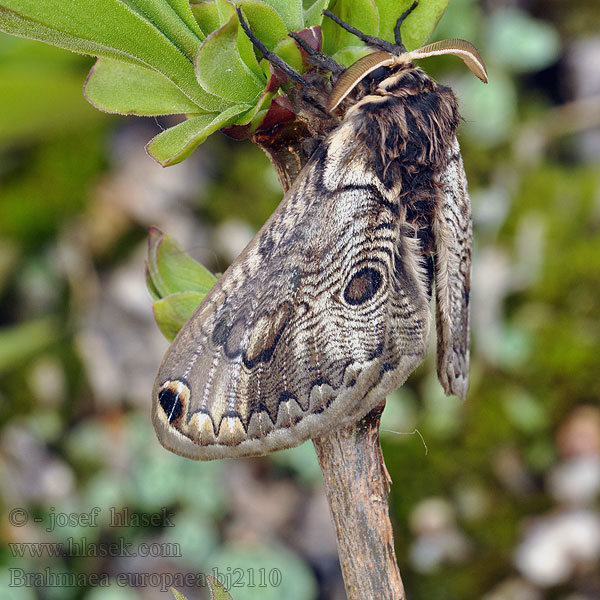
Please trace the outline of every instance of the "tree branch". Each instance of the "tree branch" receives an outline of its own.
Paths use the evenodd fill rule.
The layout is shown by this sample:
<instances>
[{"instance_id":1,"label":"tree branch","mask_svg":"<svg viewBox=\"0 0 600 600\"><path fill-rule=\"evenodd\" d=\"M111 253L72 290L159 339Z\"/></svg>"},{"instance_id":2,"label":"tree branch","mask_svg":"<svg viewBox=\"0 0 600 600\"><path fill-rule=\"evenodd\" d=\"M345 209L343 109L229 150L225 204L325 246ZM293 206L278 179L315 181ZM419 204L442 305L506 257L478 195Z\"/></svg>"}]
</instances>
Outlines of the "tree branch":
<instances>
[{"instance_id":1,"label":"tree branch","mask_svg":"<svg viewBox=\"0 0 600 600\"><path fill-rule=\"evenodd\" d=\"M326 437L317 438L313 440L322 472L332 517L336 531L339 556L347 594L349 600L405 600L405 594L395 555L393 533L388 510L389 477L385 468L379 440L379 425L384 402L356 424L333 433Z\"/></svg>"}]
</instances>

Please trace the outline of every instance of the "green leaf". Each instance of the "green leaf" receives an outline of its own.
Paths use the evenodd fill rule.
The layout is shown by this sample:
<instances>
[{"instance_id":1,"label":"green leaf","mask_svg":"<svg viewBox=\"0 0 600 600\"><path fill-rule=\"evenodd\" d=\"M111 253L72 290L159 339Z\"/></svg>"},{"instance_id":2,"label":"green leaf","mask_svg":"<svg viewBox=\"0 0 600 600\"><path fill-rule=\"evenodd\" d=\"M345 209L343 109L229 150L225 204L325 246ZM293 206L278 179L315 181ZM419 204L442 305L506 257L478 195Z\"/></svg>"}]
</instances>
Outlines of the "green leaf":
<instances>
[{"instance_id":1,"label":"green leaf","mask_svg":"<svg viewBox=\"0 0 600 600\"><path fill-rule=\"evenodd\" d=\"M238 102L252 103L264 88L265 81L258 77L246 64L240 55L237 42L239 25L237 15L232 15L228 22L218 30L210 34L199 49L195 61L196 77L201 86L208 91L219 96Z\"/></svg>"},{"instance_id":2,"label":"green leaf","mask_svg":"<svg viewBox=\"0 0 600 600\"><path fill-rule=\"evenodd\" d=\"M149 244L146 268L146 282L149 291L154 300L153 305L155 319L162 333L168 340L172 341L185 322L189 319L193 312L216 281L216 277L202 265L193 259L171 238L153 226L149 232Z\"/></svg>"},{"instance_id":3,"label":"green leaf","mask_svg":"<svg viewBox=\"0 0 600 600\"><path fill-rule=\"evenodd\" d=\"M323 11L327 8L329 4L329 0L316 0L309 8L304 11L304 23L305 27L316 26L320 26L324 19Z\"/></svg>"},{"instance_id":4,"label":"green leaf","mask_svg":"<svg viewBox=\"0 0 600 600\"><path fill-rule=\"evenodd\" d=\"M192 61L203 38L202 32L195 22L188 7L189 19L194 25L186 21L187 17L186 12L181 5L181 0L125 0L124 4L128 5L140 15L151 23L158 29Z\"/></svg>"},{"instance_id":5,"label":"green leaf","mask_svg":"<svg viewBox=\"0 0 600 600\"><path fill-rule=\"evenodd\" d=\"M161 332L167 340L172 341L182 327L189 319L206 294L195 292L178 292L153 302L153 311L156 322Z\"/></svg>"},{"instance_id":6,"label":"green leaf","mask_svg":"<svg viewBox=\"0 0 600 600\"><path fill-rule=\"evenodd\" d=\"M173 239L153 226L149 231L149 241L147 269L152 286L151 293L155 298L159 299L178 292L194 292L206 294L215 282L217 278L201 264L189 256Z\"/></svg>"},{"instance_id":7,"label":"green leaf","mask_svg":"<svg viewBox=\"0 0 600 600\"><path fill-rule=\"evenodd\" d=\"M270 50L274 50L276 44L281 40L287 37L288 31L284 22L276 11L265 3L260 0L240 0L238 4L242 7L243 13L252 31L263 44Z\"/></svg>"},{"instance_id":8,"label":"green leaf","mask_svg":"<svg viewBox=\"0 0 600 600\"><path fill-rule=\"evenodd\" d=\"M170 590L173 594L175 598L175 600L187 600L185 596L174 588L172 587L171 586Z\"/></svg>"},{"instance_id":9,"label":"green leaf","mask_svg":"<svg viewBox=\"0 0 600 600\"><path fill-rule=\"evenodd\" d=\"M193 14L188 0L167 0L173 9L184 23L189 27L189 29L202 39L206 36L199 26Z\"/></svg>"},{"instance_id":10,"label":"green leaf","mask_svg":"<svg viewBox=\"0 0 600 600\"><path fill-rule=\"evenodd\" d=\"M232 3L228 0L215 0L216 5L219 18L219 22L220 26L225 25L231 18L236 12L234 7Z\"/></svg>"},{"instance_id":11,"label":"green leaf","mask_svg":"<svg viewBox=\"0 0 600 600\"><path fill-rule=\"evenodd\" d=\"M291 38L287 37L279 42L275 47L275 52L289 65L293 67L296 71L301 72L305 70L301 53L295 41Z\"/></svg>"},{"instance_id":12,"label":"green leaf","mask_svg":"<svg viewBox=\"0 0 600 600\"><path fill-rule=\"evenodd\" d=\"M266 82L266 79L261 69L255 53L254 45L244 30L239 24L239 20L238 18L237 37L237 48L240 56L243 62L258 79L263 87L263 89ZM237 13L235 16L237 20Z\"/></svg>"},{"instance_id":13,"label":"green leaf","mask_svg":"<svg viewBox=\"0 0 600 600\"><path fill-rule=\"evenodd\" d=\"M343 20L366 34L377 36L379 32L379 15L374 0L343 0L334 5L332 12ZM331 56L341 49L347 46L356 46L361 44L357 37L343 29L329 18L325 18L322 23L323 37L323 51Z\"/></svg>"},{"instance_id":14,"label":"green leaf","mask_svg":"<svg viewBox=\"0 0 600 600\"><path fill-rule=\"evenodd\" d=\"M151 296L153 300L160 300L162 296L159 291L155 285L148 265L146 265L145 274L145 281L147 289Z\"/></svg>"},{"instance_id":15,"label":"green leaf","mask_svg":"<svg viewBox=\"0 0 600 600\"><path fill-rule=\"evenodd\" d=\"M164 33L125 4L117 0L104 0L100 3L96 0L57 0L51 3L44 3L37 0L4 0L0 10L0 30L16 35L35 39L81 53L124 60L154 69L170 79L196 104L204 110L216 112L227 106L227 102L208 93L199 86L194 75L193 65L181 50L172 43Z\"/></svg>"},{"instance_id":16,"label":"green leaf","mask_svg":"<svg viewBox=\"0 0 600 600\"><path fill-rule=\"evenodd\" d=\"M151 157L162 165L167 166L180 162L190 155L196 147L204 141L212 133L233 123L238 115L250 109L250 105L236 105L221 113L213 113L194 116L183 122L162 132L151 140L146 146L146 150Z\"/></svg>"},{"instance_id":17,"label":"green leaf","mask_svg":"<svg viewBox=\"0 0 600 600\"><path fill-rule=\"evenodd\" d=\"M349 66L367 54L372 53L372 49L364 46L348 46L335 53L332 57L335 61L342 65Z\"/></svg>"},{"instance_id":18,"label":"green leaf","mask_svg":"<svg viewBox=\"0 0 600 600\"><path fill-rule=\"evenodd\" d=\"M253 109L242 114L237 118L235 119L234 124L239 125L245 125L252 122L251 129L252 132L260 125L265 115L271 104L273 98L276 94L276 92L268 92L265 90L261 96Z\"/></svg>"},{"instance_id":19,"label":"green leaf","mask_svg":"<svg viewBox=\"0 0 600 600\"><path fill-rule=\"evenodd\" d=\"M195 18L205 37L220 27L219 16L216 5L214 1L198 1L189 3L191 10Z\"/></svg>"},{"instance_id":20,"label":"green leaf","mask_svg":"<svg viewBox=\"0 0 600 600\"><path fill-rule=\"evenodd\" d=\"M105 112L146 116L188 113L198 113L198 107L178 88L168 79L156 71L134 64L108 58L99 58L90 72L84 86L84 95L93 106Z\"/></svg>"},{"instance_id":21,"label":"green leaf","mask_svg":"<svg viewBox=\"0 0 600 600\"><path fill-rule=\"evenodd\" d=\"M285 24L288 31L299 31L304 28L303 11L302 0L266 0L266 3L276 11Z\"/></svg>"},{"instance_id":22,"label":"green leaf","mask_svg":"<svg viewBox=\"0 0 600 600\"><path fill-rule=\"evenodd\" d=\"M232 596L231 596L227 590L219 580L215 577L211 575L205 575L211 595L211 600L233 600Z\"/></svg>"},{"instance_id":23,"label":"green leaf","mask_svg":"<svg viewBox=\"0 0 600 600\"><path fill-rule=\"evenodd\" d=\"M423 45L433 32L439 20L448 6L449 0L421 0L418 6L406 19L401 28L402 41L408 51L417 48ZM380 24L379 37L394 43L394 28L397 20L401 14L411 6L413 0L374 0L379 12Z\"/></svg>"}]
</instances>

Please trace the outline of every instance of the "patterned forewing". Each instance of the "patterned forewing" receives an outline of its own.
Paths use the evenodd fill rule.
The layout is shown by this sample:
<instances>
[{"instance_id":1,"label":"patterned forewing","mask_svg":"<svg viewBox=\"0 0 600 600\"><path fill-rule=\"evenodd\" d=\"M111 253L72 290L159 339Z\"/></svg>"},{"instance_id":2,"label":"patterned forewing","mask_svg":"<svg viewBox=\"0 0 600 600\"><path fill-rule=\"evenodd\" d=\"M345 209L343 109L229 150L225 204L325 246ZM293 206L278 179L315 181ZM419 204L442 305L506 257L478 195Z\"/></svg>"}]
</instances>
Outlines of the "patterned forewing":
<instances>
[{"instance_id":1,"label":"patterned forewing","mask_svg":"<svg viewBox=\"0 0 600 600\"><path fill-rule=\"evenodd\" d=\"M408 376L422 358L429 325L428 300L415 263L416 241L404 238L400 210L370 170L366 157L349 126L338 128L308 164L271 218L216 284L177 337L164 358L155 383L153 419L161 443L178 454L201 459L254 455L296 445L307 438L321 435L362 417Z\"/></svg>"}]
</instances>

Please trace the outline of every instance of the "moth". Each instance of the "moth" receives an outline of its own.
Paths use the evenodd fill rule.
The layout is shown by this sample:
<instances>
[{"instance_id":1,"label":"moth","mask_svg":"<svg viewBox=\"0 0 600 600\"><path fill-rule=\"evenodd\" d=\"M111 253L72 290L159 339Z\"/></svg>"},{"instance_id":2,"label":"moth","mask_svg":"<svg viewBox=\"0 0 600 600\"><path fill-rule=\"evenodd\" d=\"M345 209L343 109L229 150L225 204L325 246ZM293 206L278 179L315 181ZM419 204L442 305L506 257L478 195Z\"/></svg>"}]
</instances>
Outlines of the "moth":
<instances>
[{"instance_id":1,"label":"moth","mask_svg":"<svg viewBox=\"0 0 600 600\"><path fill-rule=\"evenodd\" d=\"M474 46L461 40L446 40L407 53L400 40L400 24L410 10L396 24L396 45L362 34L328 14L375 49L338 76L325 109L335 116L333 129L321 142L271 217L210 291L168 349L157 374L153 392L153 422L161 445L180 455L201 460L258 455L294 446L360 420L405 380L424 358L430 325L429 299L435 294L438 348L437 375L446 393L465 398L469 376L469 304L471 248L471 212L467 184L456 134L459 118L457 99L452 90L437 83L411 61L438 54L456 54L485 82L487 77L483 62Z\"/></svg>"}]
</instances>

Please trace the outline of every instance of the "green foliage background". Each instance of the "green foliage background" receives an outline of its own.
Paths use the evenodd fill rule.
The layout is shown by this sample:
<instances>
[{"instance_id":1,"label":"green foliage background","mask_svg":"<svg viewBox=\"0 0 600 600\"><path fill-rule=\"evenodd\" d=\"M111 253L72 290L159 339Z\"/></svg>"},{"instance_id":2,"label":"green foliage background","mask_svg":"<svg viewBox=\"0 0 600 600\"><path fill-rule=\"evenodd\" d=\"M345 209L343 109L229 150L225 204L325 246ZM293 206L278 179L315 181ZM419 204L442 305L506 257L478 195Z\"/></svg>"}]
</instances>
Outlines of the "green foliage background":
<instances>
[{"instance_id":1,"label":"green foliage background","mask_svg":"<svg viewBox=\"0 0 600 600\"><path fill-rule=\"evenodd\" d=\"M101 330L115 280L135 280L143 290L143 247L148 226L173 209L157 210L153 199L135 196L136 178L157 178L160 167L138 153L151 135L173 123L167 119L130 120L97 112L82 99L81 84L93 61L49 46L1 35L0 46L0 548L2 597L18 600L132 600L161 597L157 588L116 585L117 573L212 573L214 569L279 569L284 577L281 586L233 588L233 598L339 598L339 572L324 567L297 540L293 522L264 532L252 522L232 530L231 522L243 522L246 509L235 502L231 478L249 478L285 503L292 496L299 505L318 494L320 477L311 444L263 459L199 464L171 455L156 443L150 421L150 390L161 347L151 318L129 313L130 336L150 339L145 375L125 374L105 390L114 372L102 370L84 332ZM584 566L548 588L519 574L513 558L529 521L566 508L549 493L548 474L570 457L560 436L579 408L598 409L600 338L600 156L585 140L599 124L598 114L581 104L566 110L557 108L577 99L574 63L566 59L566 49L598 30L597 12L584 2L531 2L529 12L504 3L452 0L433 38L464 37L476 44L487 62L491 83L485 87L453 59L432 60L421 66L458 92L464 116L460 139L473 201L475 226L472 384L466 404L444 397L436 380L433 352L404 388L389 398L384 429L407 433L418 427L428 451L417 435L383 434L384 455L393 482L391 498L399 561L409 600L501 598L492 591L516 579L542 597L590 599L600 596L597 571ZM226 220L258 229L281 198L267 159L248 142L237 143L218 134L198 149L180 175L197 187L181 192L186 209L179 226L193 215L204 235L194 246L215 271L224 270L228 259L222 247L211 255L212 235ZM8 544L22 542L66 542L86 537L89 543L173 542L181 545L181 556L131 560L126 557L18 557ZM451 529L467 541L466 549L424 568L414 555L425 530L416 525L415 508L435 497L452 513ZM41 573L47 567L62 573L109 573L112 587L10 587L9 568ZM110 507L145 515L167 509L176 526L109 527ZM48 532L51 513L87 513L95 505L102 509L97 527L67 526ZM13 508L24 507L31 518L25 527L9 526ZM185 592L188 598L205 597L206 588ZM598 515L598 496L586 506ZM108 312L109 323L123 317ZM256 504L267 501L256 491Z\"/></svg>"}]
</instances>

